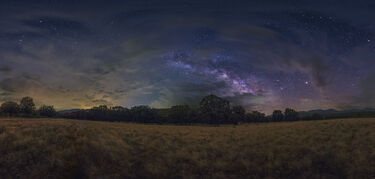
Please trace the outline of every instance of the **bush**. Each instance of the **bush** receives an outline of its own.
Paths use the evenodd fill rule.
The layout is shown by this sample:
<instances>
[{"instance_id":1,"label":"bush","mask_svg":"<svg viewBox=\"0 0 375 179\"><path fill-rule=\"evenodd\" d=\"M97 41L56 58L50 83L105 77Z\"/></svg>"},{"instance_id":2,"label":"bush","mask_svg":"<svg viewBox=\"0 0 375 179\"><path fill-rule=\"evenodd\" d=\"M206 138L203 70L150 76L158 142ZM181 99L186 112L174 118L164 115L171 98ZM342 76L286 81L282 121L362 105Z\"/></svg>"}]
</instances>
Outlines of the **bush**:
<instances>
[{"instance_id":1,"label":"bush","mask_svg":"<svg viewBox=\"0 0 375 179\"><path fill-rule=\"evenodd\" d=\"M294 110L290 108L286 108L284 113L285 117L285 120L288 121L295 121L299 119L298 113Z\"/></svg>"},{"instance_id":2,"label":"bush","mask_svg":"<svg viewBox=\"0 0 375 179\"><path fill-rule=\"evenodd\" d=\"M38 109L38 113L40 116L49 117L54 117L58 114L57 113L53 106L48 106L44 105L42 106Z\"/></svg>"},{"instance_id":3,"label":"bush","mask_svg":"<svg viewBox=\"0 0 375 179\"><path fill-rule=\"evenodd\" d=\"M13 116L14 115L18 114L20 111L20 107L17 103L10 101L3 103L0 108L2 112L2 113Z\"/></svg>"},{"instance_id":4,"label":"bush","mask_svg":"<svg viewBox=\"0 0 375 179\"><path fill-rule=\"evenodd\" d=\"M315 112L312 116L312 119L315 120L323 120L324 118L325 117L320 114L316 113Z\"/></svg>"},{"instance_id":5,"label":"bush","mask_svg":"<svg viewBox=\"0 0 375 179\"><path fill-rule=\"evenodd\" d=\"M33 101L33 98L29 97L23 97L20 102L20 106L21 112L27 115L31 115L35 113L35 105Z\"/></svg>"},{"instance_id":6,"label":"bush","mask_svg":"<svg viewBox=\"0 0 375 179\"><path fill-rule=\"evenodd\" d=\"M137 106L133 107L130 109L130 113L132 117L132 121L134 122L149 123L156 123L160 122L159 119L158 113L153 109L148 106L142 105L141 106Z\"/></svg>"},{"instance_id":7,"label":"bush","mask_svg":"<svg viewBox=\"0 0 375 179\"><path fill-rule=\"evenodd\" d=\"M245 120L246 111L245 110L243 107L238 105L239 106L233 106L231 112L232 110L232 118L231 123L237 123Z\"/></svg>"},{"instance_id":8,"label":"bush","mask_svg":"<svg viewBox=\"0 0 375 179\"><path fill-rule=\"evenodd\" d=\"M111 107L109 111L109 115L111 118L111 120L116 121L130 121L131 119L130 113L129 109L125 108L121 106L114 106L116 107Z\"/></svg>"},{"instance_id":9,"label":"bush","mask_svg":"<svg viewBox=\"0 0 375 179\"><path fill-rule=\"evenodd\" d=\"M199 107L200 113L200 117L203 123L215 124L222 123L228 123L231 112L230 108L229 101L226 100L214 95L210 95L203 98L200 103L200 109Z\"/></svg>"},{"instance_id":10,"label":"bush","mask_svg":"<svg viewBox=\"0 0 375 179\"><path fill-rule=\"evenodd\" d=\"M272 121L282 121L284 118L284 116L281 110L277 110L273 111L272 117Z\"/></svg>"},{"instance_id":11,"label":"bush","mask_svg":"<svg viewBox=\"0 0 375 179\"><path fill-rule=\"evenodd\" d=\"M196 112L187 105L175 105L177 106L172 106L169 112L168 118L168 122L173 123L194 123L197 115Z\"/></svg>"},{"instance_id":12,"label":"bush","mask_svg":"<svg viewBox=\"0 0 375 179\"><path fill-rule=\"evenodd\" d=\"M89 119L94 120L102 120L109 121L109 119L107 115L108 115L109 109L106 105L102 105L100 106L91 108L89 111L88 116Z\"/></svg>"},{"instance_id":13,"label":"bush","mask_svg":"<svg viewBox=\"0 0 375 179\"><path fill-rule=\"evenodd\" d=\"M265 118L265 114L258 111L252 111L252 113L250 113L246 114L246 121L249 122L266 122L268 121L266 117Z\"/></svg>"}]
</instances>

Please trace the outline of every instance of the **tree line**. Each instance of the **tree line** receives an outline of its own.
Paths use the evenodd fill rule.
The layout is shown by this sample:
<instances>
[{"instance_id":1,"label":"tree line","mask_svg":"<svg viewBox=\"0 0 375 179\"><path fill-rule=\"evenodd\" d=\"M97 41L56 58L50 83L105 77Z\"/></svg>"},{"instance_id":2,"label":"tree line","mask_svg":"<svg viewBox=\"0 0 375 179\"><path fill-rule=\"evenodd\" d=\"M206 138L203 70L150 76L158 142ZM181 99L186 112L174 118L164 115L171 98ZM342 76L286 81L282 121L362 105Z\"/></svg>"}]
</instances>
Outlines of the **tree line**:
<instances>
[{"instance_id":1,"label":"tree line","mask_svg":"<svg viewBox=\"0 0 375 179\"><path fill-rule=\"evenodd\" d=\"M121 106L110 107L103 105L86 110L81 110L63 114L64 118L103 121L134 122L137 123L160 123L183 124L192 124L196 123L207 124L234 124L256 122L277 122L288 121L311 120L315 120L324 119L324 117L318 114L313 114L315 115L301 117L296 111L290 108L285 109L285 111L275 110L272 115L268 116L258 111L254 111L247 113L245 109L240 105L230 106L229 101L214 95L210 95L203 98L200 102L198 107L194 108L187 105L177 105L167 109L157 109L142 105L133 107L129 109Z\"/></svg>"},{"instance_id":2,"label":"tree line","mask_svg":"<svg viewBox=\"0 0 375 179\"><path fill-rule=\"evenodd\" d=\"M0 115L5 116L30 117L56 117L58 114L54 108L53 106L42 105L37 109L35 104L33 98L29 97L23 97L20 101L19 103L11 101L8 101L1 104L0 109Z\"/></svg>"},{"instance_id":3,"label":"tree line","mask_svg":"<svg viewBox=\"0 0 375 179\"><path fill-rule=\"evenodd\" d=\"M241 105L231 106L229 101L214 95L210 95L205 97L200 101L199 106L194 108L187 105L177 105L167 109L156 109L145 105L135 106L130 109L120 106L109 107L105 105L98 106L87 110L81 110L69 112L61 114L57 113L53 106L42 105L37 110L31 97L26 97L22 98L19 104L11 101L3 103L0 107L0 114L4 116L41 117L61 117L73 119L104 121L131 122L140 123L152 123L191 124L197 123L208 124L234 124L254 122L277 122L288 121L311 120L316 120L323 119L323 116L317 114L302 117L294 110L290 108L286 108L285 111L275 110L270 116L266 116L265 114L258 111L247 112Z\"/></svg>"}]
</instances>

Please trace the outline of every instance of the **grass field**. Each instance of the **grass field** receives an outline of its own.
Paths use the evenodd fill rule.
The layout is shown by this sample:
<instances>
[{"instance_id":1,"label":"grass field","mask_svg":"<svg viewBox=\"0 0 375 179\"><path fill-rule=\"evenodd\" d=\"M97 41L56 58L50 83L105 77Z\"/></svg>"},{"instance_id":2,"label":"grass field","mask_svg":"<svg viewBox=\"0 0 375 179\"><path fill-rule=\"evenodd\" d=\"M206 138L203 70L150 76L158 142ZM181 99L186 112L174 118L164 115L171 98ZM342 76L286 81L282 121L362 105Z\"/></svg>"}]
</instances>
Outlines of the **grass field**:
<instances>
[{"instance_id":1,"label":"grass field","mask_svg":"<svg viewBox=\"0 0 375 179\"><path fill-rule=\"evenodd\" d=\"M209 126L183 126L151 125L82 121L62 119L36 119L2 118L0 122L0 178L375 178L375 119L342 119L321 121L273 123L215 127Z\"/></svg>"}]
</instances>

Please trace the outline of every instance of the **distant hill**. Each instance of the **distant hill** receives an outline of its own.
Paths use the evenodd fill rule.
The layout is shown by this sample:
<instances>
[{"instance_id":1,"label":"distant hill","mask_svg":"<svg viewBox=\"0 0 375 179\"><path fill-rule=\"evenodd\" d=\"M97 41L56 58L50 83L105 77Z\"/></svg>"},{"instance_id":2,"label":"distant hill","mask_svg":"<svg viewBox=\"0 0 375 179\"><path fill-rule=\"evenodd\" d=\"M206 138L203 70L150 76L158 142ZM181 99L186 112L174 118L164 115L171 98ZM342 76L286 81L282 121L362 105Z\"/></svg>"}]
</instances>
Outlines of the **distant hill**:
<instances>
[{"instance_id":1,"label":"distant hill","mask_svg":"<svg viewBox=\"0 0 375 179\"><path fill-rule=\"evenodd\" d=\"M302 116L305 116L315 114L327 115L344 114L354 113L371 112L375 112L375 109L373 108L366 108L364 109L360 109L342 110L329 109L325 110L321 109L306 111L301 111L298 113Z\"/></svg>"},{"instance_id":2,"label":"distant hill","mask_svg":"<svg viewBox=\"0 0 375 179\"><path fill-rule=\"evenodd\" d=\"M87 109L69 109L67 110L62 110L58 111L58 113L63 114L75 112L82 111L87 111ZM161 109L156 109L157 112L162 116L167 116L169 112L169 109L167 108L159 108Z\"/></svg>"},{"instance_id":3,"label":"distant hill","mask_svg":"<svg viewBox=\"0 0 375 179\"><path fill-rule=\"evenodd\" d=\"M79 111L83 111L86 109L70 109L68 110L64 110L58 111L58 113L63 114L75 112Z\"/></svg>"}]
</instances>

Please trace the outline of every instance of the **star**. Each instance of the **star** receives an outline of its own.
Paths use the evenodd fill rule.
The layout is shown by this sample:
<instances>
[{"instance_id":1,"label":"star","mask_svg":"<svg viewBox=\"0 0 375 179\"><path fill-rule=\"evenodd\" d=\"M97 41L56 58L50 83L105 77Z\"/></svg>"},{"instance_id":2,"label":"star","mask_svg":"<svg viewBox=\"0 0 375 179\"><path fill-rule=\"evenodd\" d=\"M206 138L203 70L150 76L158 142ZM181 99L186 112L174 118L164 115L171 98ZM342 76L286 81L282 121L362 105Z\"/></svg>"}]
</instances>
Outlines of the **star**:
<instances>
[{"instance_id":1,"label":"star","mask_svg":"<svg viewBox=\"0 0 375 179\"><path fill-rule=\"evenodd\" d=\"M291 6L284 2L273 1L259 2L259 7L253 7L253 2L242 1L238 3L220 2L220 6L209 6L210 2L217 5L216 0L208 0L204 3L191 3L187 6L165 0L155 3L129 3L125 1L104 3L108 10L102 10L102 3L92 3L88 8L86 3L65 1L57 4L58 9L57 13L50 13L56 2L34 6L32 2L17 3L17 6L0 2L3 22L0 32L0 90L10 89L8 96L0 95L0 100L31 94L42 103L50 103L60 108L80 108L80 104L85 105L100 105L99 100L93 99L111 92L111 99L106 98L106 104L130 106L139 104L163 106L183 104L196 105L198 97L210 93L231 99L233 104L244 104L249 109L272 111L274 106L287 107L290 103L298 110L320 108L320 104L329 101L324 107L331 108L348 103L366 107L375 105L374 85L375 77L375 47L372 39L375 32L375 27L372 22L375 11L365 8L360 18L357 14L362 1L357 3L352 12L338 6L328 11L322 3L299 2L297 6ZM314 104L301 103L300 98L314 98ZM69 93L63 94L57 86L65 84ZM4 66L14 67L14 72L4 74ZM37 80L26 78L20 74L44 77ZM60 70L50 70L51 64L58 66ZM270 4L275 8L266 9L261 6ZM32 6L36 10L22 12ZM48 90L48 97L42 92ZM355 95L363 95L354 100ZM80 11L70 12L72 8ZM86 95L95 96L86 99ZM70 96L62 101L63 96ZM87 89L80 92L76 89Z\"/></svg>"}]
</instances>

